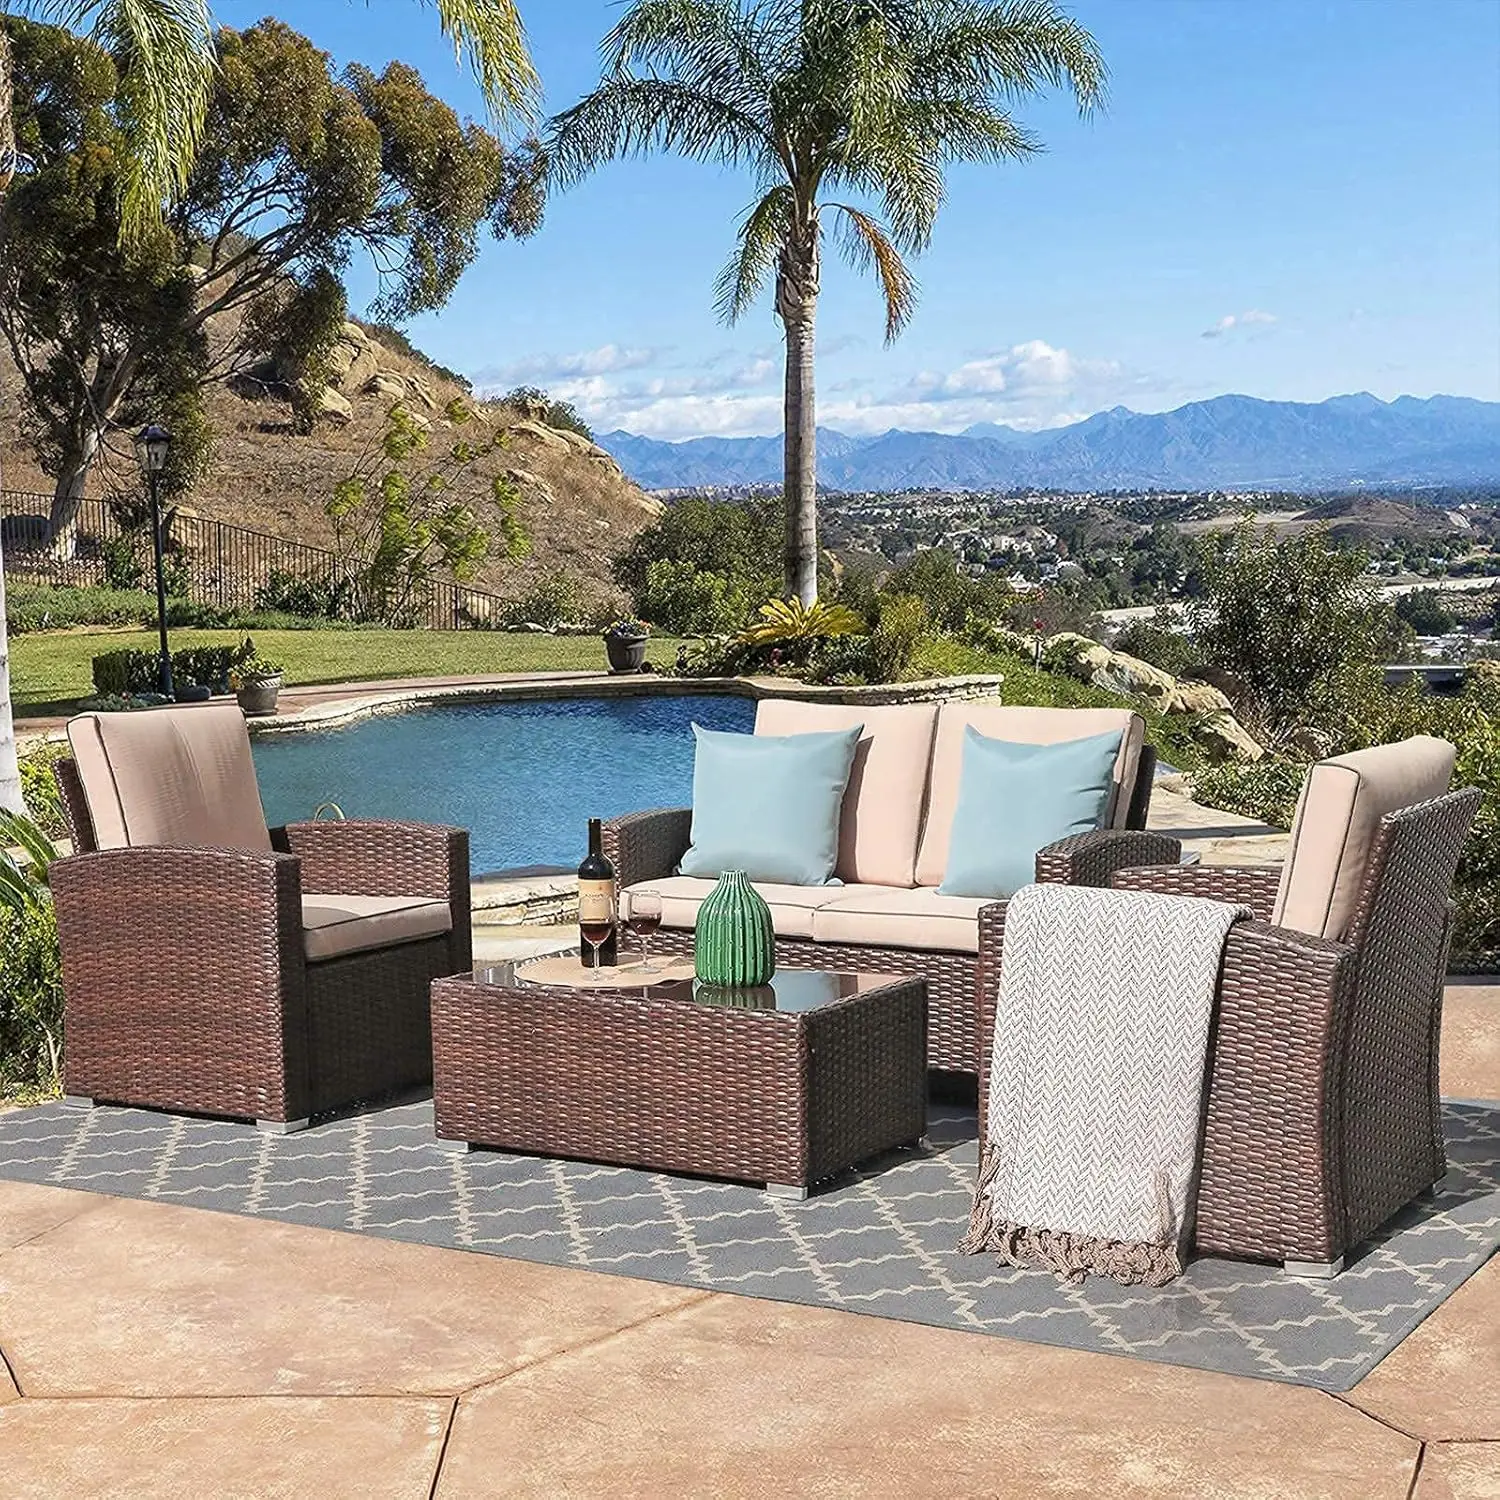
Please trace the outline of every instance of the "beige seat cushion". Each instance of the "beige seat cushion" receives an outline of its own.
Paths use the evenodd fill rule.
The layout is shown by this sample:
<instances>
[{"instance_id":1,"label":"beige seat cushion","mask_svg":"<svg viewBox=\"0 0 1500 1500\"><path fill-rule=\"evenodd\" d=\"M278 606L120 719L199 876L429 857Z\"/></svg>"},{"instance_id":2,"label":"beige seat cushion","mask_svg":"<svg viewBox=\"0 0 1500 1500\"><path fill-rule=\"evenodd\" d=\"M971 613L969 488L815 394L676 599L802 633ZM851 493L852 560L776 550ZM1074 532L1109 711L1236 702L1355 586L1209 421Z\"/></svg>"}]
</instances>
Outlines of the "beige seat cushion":
<instances>
[{"instance_id":1,"label":"beige seat cushion","mask_svg":"<svg viewBox=\"0 0 1500 1500\"><path fill-rule=\"evenodd\" d=\"M379 897L313 894L303 896L304 951L310 963L447 934L452 929L452 914L449 904L416 897Z\"/></svg>"},{"instance_id":2,"label":"beige seat cushion","mask_svg":"<svg viewBox=\"0 0 1500 1500\"><path fill-rule=\"evenodd\" d=\"M916 867L916 883L922 887L939 886L945 875L952 824L958 804L964 734L969 725L987 737L1025 744L1051 744L1085 738L1118 730L1124 731L1114 773L1114 785L1104 826L1125 827L1144 740L1144 719L1127 709L1073 709L1008 705L985 702L949 702L939 708L925 824Z\"/></svg>"},{"instance_id":3,"label":"beige seat cushion","mask_svg":"<svg viewBox=\"0 0 1500 1500\"><path fill-rule=\"evenodd\" d=\"M994 899L944 896L930 888L898 889L868 887L852 890L818 909L813 916L813 936L818 942L976 953L978 948L978 913Z\"/></svg>"},{"instance_id":4,"label":"beige seat cushion","mask_svg":"<svg viewBox=\"0 0 1500 1500\"><path fill-rule=\"evenodd\" d=\"M844 730L863 724L842 806L836 876L845 882L910 887L916 883L915 864L937 715L935 703L865 707L766 699L758 704L755 727L757 735L786 735Z\"/></svg>"},{"instance_id":5,"label":"beige seat cushion","mask_svg":"<svg viewBox=\"0 0 1500 1500\"><path fill-rule=\"evenodd\" d=\"M169 845L269 851L271 847L257 784L244 717L236 705L209 705L77 716L68 723L67 734L94 826L99 848Z\"/></svg>"},{"instance_id":6,"label":"beige seat cushion","mask_svg":"<svg viewBox=\"0 0 1500 1500\"><path fill-rule=\"evenodd\" d=\"M1455 746L1439 738L1419 736L1397 743L1354 752L1315 764L1305 779L1293 825L1288 858L1284 866L1273 921L1285 927L1338 940L1348 935L1379 823L1385 815L1447 793L1455 762Z\"/></svg>"},{"instance_id":7,"label":"beige seat cushion","mask_svg":"<svg viewBox=\"0 0 1500 1500\"><path fill-rule=\"evenodd\" d=\"M839 885L797 886L755 881L754 886L771 908L775 933L782 936L807 938L812 936L812 914L822 904L846 893L851 887ZM699 906L717 884L715 880L681 876L674 876L640 883L620 893L620 916L628 921L632 891L649 889L659 892L662 903L662 927L673 929L691 929L695 927Z\"/></svg>"}]
</instances>

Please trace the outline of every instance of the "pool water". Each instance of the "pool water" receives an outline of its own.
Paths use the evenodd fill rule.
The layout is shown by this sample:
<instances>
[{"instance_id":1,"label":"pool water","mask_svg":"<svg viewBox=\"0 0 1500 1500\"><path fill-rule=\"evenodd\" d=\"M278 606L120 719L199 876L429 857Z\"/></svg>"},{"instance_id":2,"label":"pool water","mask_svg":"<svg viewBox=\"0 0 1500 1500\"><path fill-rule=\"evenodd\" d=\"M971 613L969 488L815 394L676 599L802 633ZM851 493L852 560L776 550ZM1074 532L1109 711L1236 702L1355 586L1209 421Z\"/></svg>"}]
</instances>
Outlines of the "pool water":
<instances>
[{"instance_id":1,"label":"pool water","mask_svg":"<svg viewBox=\"0 0 1500 1500\"><path fill-rule=\"evenodd\" d=\"M471 831L471 869L477 874L534 865L574 868L586 850L586 820L656 807L690 805L693 759L692 722L714 730L750 731L755 704L740 697L641 697L446 705L374 718L343 728L257 738L253 750L265 811L271 826L309 818L322 802L335 802L348 817L395 818L458 825Z\"/></svg>"}]
</instances>

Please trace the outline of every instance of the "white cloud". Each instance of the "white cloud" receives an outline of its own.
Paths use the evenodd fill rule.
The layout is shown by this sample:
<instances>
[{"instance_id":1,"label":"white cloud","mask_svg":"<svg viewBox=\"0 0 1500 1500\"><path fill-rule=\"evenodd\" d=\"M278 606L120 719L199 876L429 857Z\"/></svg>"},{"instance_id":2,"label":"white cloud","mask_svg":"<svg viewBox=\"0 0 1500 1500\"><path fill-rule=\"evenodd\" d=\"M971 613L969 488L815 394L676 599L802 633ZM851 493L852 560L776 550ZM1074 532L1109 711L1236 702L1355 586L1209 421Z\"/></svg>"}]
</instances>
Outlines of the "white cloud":
<instances>
[{"instance_id":1,"label":"white cloud","mask_svg":"<svg viewBox=\"0 0 1500 1500\"><path fill-rule=\"evenodd\" d=\"M874 434L893 428L954 432L978 422L1001 422L1026 431L1061 425L1118 402L1152 405L1160 390L1157 383L1123 369L1116 361L1088 358L1036 338L963 361L951 368L924 371L885 391L874 388L868 374L824 381L818 414L820 424L855 434ZM553 396L574 403L596 431L621 430L671 440L700 436L769 435L780 431L782 417L781 354L779 350L718 351L694 368L641 371L583 368L548 385Z\"/></svg>"},{"instance_id":2,"label":"white cloud","mask_svg":"<svg viewBox=\"0 0 1500 1500\"><path fill-rule=\"evenodd\" d=\"M657 361L659 350L624 347L611 343L595 349L570 353L549 353L530 356L503 366L488 368L475 373L475 385L484 390L502 390L519 382L534 381L554 381L571 377L594 376L646 367Z\"/></svg>"},{"instance_id":3,"label":"white cloud","mask_svg":"<svg viewBox=\"0 0 1500 1500\"><path fill-rule=\"evenodd\" d=\"M1109 362L1081 361L1065 349L1056 348L1038 339L1016 345L1007 351L968 362L945 374L925 372L915 378L911 387L929 401L945 401L977 396L1004 397L1011 401L1040 389L1070 388L1082 379L1115 372L1116 367Z\"/></svg>"},{"instance_id":4,"label":"white cloud","mask_svg":"<svg viewBox=\"0 0 1500 1500\"><path fill-rule=\"evenodd\" d=\"M1270 325L1278 322L1277 316L1268 312L1252 309L1239 314L1225 315L1212 327L1203 331L1202 338L1219 338L1238 328L1254 325Z\"/></svg>"}]
</instances>

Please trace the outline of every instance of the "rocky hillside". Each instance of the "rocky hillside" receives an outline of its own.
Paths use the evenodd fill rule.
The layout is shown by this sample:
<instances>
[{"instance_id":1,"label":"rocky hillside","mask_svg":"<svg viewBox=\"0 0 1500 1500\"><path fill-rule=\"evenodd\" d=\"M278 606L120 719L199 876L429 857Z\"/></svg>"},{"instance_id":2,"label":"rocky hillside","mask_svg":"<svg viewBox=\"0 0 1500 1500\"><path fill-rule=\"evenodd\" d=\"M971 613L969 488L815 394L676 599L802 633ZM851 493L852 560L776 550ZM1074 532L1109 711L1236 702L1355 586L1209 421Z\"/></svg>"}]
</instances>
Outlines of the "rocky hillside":
<instances>
[{"instance_id":1,"label":"rocky hillside","mask_svg":"<svg viewBox=\"0 0 1500 1500\"><path fill-rule=\"evenodd\" d=\"M204 516L320 546L331 546L334 532L323 508L335 485L378 443L391 407L399 402L431 429L431 452L441 455L452 441L453 425L443 414L449 402L467 392L431 366L378 340L357 323L346 323L335 353L333 381L322 395L320 414L311 434L298 433L285 392L273 382L243 377L213 389L207 406L215 440L209 468L191 499L189 507ZM613 457L578 434L548 426L539 413L485 403L479 408L486 420L501 423L508 433L507 447L474 467L479 492L496 472L505 472L519 492L518 515L532 538L532 555L520 564L487 562L474 581L475 588L513 596L543 575L560 569L577 579L590 595L614 597L609 562L662 508L622 474ZM15 373L7 364L0 368L0 459L4 489L45 493L52 488L21 438ZM95 497L135 478L128 443L121 440L107 466L90 476L89 494ZM488 499L474 506L482 523L493 508Z\"/></svg>"}]
</instances>

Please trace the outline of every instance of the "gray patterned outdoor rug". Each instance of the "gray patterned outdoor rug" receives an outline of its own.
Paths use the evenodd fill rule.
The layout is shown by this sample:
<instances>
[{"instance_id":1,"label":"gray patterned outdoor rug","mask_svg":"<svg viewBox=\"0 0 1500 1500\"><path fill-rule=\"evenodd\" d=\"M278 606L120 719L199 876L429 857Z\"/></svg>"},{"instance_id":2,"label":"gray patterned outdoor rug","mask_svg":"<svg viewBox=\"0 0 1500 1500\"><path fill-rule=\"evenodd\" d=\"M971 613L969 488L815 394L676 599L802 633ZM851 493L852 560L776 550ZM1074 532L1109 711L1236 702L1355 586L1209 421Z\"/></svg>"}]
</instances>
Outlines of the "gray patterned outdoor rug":
<instances>
[{"instance_id":1,"label":"gray patterned outdoor rug","mask_svg":"<svg viewBox=\"0 0 1500 1500\"><path fill-rule=\"evenodd\" d=\"M772 1199L753 1187L485 1151L452 1157L433 1145L430 1102L424 1100L330 1121L297 1136L265 1137L249 1126L121 1108L78 1110L59 1103L0 1116L0 1177L182 1204L860 1313L1343 1391L1349 1389L1486 1261L1500 1242L1500 1104L1445 1105L1450 1171L1438 1188L1401 1216L1333 1281L1293 1281L1273 1266L1200 1258L1165 1289L1061 1285L1046 1271L1002 1269L991 1256L961 1257L954 1248L967 1223L976 1154L974 1111L934 1105L927 1151L894 1154L841 1178L803 1203Z\"/></svg>"}]
</instances>

